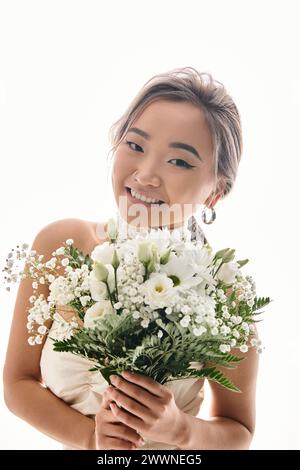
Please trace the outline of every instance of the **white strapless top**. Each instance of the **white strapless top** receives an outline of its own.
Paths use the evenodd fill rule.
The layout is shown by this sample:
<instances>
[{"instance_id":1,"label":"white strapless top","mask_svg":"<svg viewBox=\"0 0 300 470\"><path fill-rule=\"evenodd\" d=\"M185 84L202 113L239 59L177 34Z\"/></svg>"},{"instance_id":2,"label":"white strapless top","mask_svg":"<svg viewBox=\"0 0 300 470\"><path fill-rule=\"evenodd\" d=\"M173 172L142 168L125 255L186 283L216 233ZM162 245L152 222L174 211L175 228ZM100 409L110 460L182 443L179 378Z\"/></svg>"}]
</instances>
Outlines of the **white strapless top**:
<instances>
[{"instance_id":1,"label":"white strapless top","mask_svg":"<svg viewBox=\"0 0 300 470\"><path fill-rule=\"evenodd\" d=\"M53 342L48 336L42 350L40 363L42 378L46 386L57 396L63 400L73 408L81 413L90 417L94 417L99 410L102 399L102 394L108 385L100 372L96 371L92 372L87 370L93 366L93 362L88 359L78 356L68 352L57 352L53 350ZM187 378L168 382L164 385L173 391L176 403L179 408L190 415L197 416L204 397L203 392L204 379ZM145 445L139 448L139 450L153 449L160 450L177 449L170 445L145 439ZM52 338L56 336L57 323L55 319L49 333ZM63 446L63 450L70 450L73 448Z\"/></svg>"}]
</instances>

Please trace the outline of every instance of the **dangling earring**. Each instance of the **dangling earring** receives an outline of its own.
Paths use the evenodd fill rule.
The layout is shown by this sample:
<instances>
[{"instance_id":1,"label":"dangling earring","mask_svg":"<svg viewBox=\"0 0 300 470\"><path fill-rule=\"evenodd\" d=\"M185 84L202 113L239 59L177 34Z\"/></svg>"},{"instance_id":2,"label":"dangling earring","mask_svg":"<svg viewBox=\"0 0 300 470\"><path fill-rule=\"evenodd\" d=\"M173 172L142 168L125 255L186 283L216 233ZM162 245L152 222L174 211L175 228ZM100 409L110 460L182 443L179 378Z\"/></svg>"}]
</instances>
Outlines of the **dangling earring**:
<instances>
[{"instance_id":1,"label":"dangling earring","mask_svg":"<svg viewBox=\"0 0 300 470\"><path fill-rule=\"evenodd\" d=\"M203 210L201 215L202 219L205 224L209 224L213 223L216 218L216 213L213 207L205 207ZM210 209L211 211L211 217L209 221L207 219L206 209Z\"/></svg>"}]
</instances>

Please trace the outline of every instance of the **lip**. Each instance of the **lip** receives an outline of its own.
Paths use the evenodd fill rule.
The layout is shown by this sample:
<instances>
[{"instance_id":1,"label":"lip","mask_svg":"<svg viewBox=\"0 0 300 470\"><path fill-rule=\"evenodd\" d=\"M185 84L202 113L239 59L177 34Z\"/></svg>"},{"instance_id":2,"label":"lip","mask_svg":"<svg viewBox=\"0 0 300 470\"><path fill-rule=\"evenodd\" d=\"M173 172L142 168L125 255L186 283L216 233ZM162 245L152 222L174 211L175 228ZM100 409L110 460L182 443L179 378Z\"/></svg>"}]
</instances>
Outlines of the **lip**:
<instances>
[{"instance_id":1,"label":"lip","mask_svg":"<svg viewBox=\"0 0 300 470\"><path fill-rule=\"evenodd\" d=\"M157 206L164 204L164 202L160 203L148 203L139 199L136 198L132 196L131 192L129 188L125 186L124 189L125 189L125 193L130 201L134 203L139 203L144 205L148 207L150 207L154 205L158 205Z\"/></svg>"}]
</instances>

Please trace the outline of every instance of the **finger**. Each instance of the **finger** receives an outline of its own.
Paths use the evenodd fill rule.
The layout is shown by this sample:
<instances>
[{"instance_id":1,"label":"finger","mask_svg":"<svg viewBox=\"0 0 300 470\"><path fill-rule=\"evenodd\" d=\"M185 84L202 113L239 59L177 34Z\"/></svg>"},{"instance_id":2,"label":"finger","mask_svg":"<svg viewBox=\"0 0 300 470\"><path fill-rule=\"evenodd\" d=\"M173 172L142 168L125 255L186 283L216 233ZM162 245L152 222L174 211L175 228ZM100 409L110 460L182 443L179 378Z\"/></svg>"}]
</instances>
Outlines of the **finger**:
<instances>
[{"instance_id":1,"label":"finger","mask_svg":"<svg viewBox=\"0 0 300 470\"><path fill-rule=\"evenodd\" d=\"M144 426L144 422L139 418L118 407L115 403L111 403L110 406L112 412L117 419L124 424L134 429L138 432L143 430Z\"/></svg>"},{"instance_id":2,"label":"finger","mask_svg":"<svg viewBox=\"0 0 300 470\"><path fill-rule=\"evenodd\" d=\"M115 438L107 437L109 438L105 438L104 443L103 441L104 448L110 450L110 449L119 450L136 450L136 446L130 442L125 440Z\"/></svg>"},{"instance_id":3,"label":"finger","mask_svg":"<svg viewBox=\"0 0 300 470\"><path fill-rule=\"evenodd\" d=\"M150 414L150 410L140 403L136 401L118 389L110 387L107 392L113 401L117 403L117 405L121 407L142 420L145 421Z\"/></svg>"},{"instance_id":4,"label":"finger","mask_svg":"<svg viewBox=\"0 0 300 470\"><path fill-rule=\"evenodd\" d=\"M129 371L125 371L120 374L126 379L126 380L142 387L156 396L164 397L166 393L166 388L151 378L140 374L133 373Z\"/></svg>"},{"instance_id":5,"label":"finger","mask_svg":"<svg viewBox=\"0 0 300 470\"><path fill-rule=\"evenodd\" d=\"M120 390L125 394L150 409L154 409L153 408L157 402L157 396L149 392L143 388L130 382L119 376L114 375L110 376L111 384L119 390ZM110 396L110 388L107 388L108 396Z\"/></svg>"},{"instance_id":6,"label":"finger","mask_svg":"<svg viewBox=\"0 0 300 470\"><path fill-rule=\"evenodd\" d=\"M102 398L101 407L107 410L110 410L110 406L109 406L112 401L110 396L108 395L106 390L105 390L102 395Z\"/></svg>"},{"instance_id":7,"label":"finger","mask_svg":"<svg viewBox=\"0 0 300 470\"><path fill-rule=\"evenodd\" d=\"M105 433L107 436L117 438L128 441L136 445L137 446L142 446L144 443L144 441L140 435L133 429L123 424L110 424L105 427Z\"/></svg>"}]
</instances>

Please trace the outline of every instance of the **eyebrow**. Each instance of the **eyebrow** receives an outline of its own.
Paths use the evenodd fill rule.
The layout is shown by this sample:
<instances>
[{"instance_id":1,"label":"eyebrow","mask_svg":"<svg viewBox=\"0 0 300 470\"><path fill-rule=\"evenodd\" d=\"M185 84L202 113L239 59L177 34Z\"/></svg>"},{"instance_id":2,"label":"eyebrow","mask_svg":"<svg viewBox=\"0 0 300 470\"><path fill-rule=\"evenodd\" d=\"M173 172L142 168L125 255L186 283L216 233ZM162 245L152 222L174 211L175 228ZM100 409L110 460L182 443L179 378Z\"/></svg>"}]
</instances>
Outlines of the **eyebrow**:
<instances>
[{"instance_id":1,"label":"eyebrow","mask_svg":"<svg viewBox=\"0 0 300 470\"><path fill-rule=\"evenodd\" d=\"M188 144L180 142L172 142L167 146L170 148L179 148L187 151L191 153L200 160L203 161L203 159L199 154L197 150L192 146ZM133 132L143 137L147 140L150 140L152 137L146 132L136 127L130 127L127 132Z\"/></svg>"}]
</instances>

